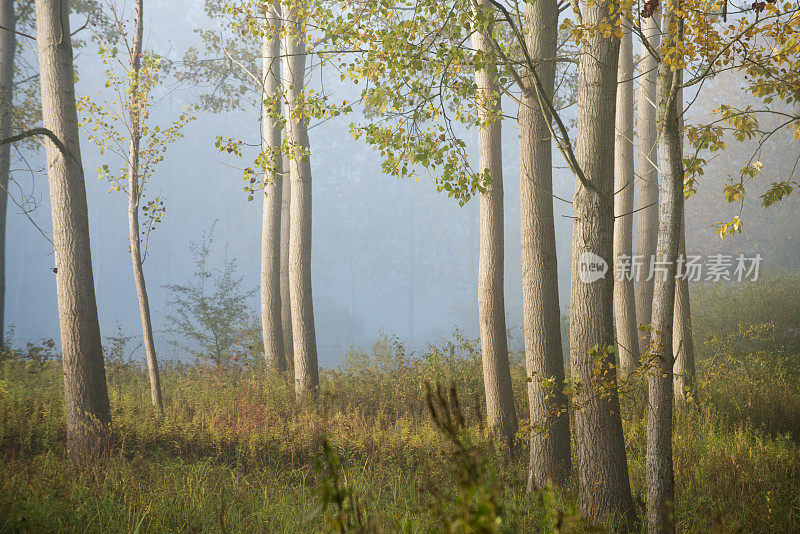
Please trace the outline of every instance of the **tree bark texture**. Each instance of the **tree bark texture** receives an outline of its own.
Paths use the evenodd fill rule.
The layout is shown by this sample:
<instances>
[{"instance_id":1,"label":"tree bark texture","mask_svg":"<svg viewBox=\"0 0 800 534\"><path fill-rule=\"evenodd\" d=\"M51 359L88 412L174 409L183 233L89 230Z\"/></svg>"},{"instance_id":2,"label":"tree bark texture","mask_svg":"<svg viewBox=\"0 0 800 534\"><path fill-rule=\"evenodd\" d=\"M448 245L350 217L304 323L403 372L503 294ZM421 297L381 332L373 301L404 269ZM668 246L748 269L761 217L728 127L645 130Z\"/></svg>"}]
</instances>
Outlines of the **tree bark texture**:
<instances>
[{"instance_id":1,"label":"tree bark texture","mask_svg":"<svg viewBox=\"0 0 800 534\"><path fill-rule=\"evenodd\" d=\"M687 277L680 277L676 282L673 342L675 361L673 368L674 374L674 391L676 407L680 409L686 406L689 397L696 397L695 382L695 353L692 335L691 307L689 289L689 283ZM681 202L681 226L679 238L679 257L686 258L685 197ZM683 153L683 107L682 88L677 92L677 101L676 106L679 114L679 129L681 133L681 153Z\"/></svg>"},{"instance_id":2,"label":"tree bark texture","mask_svg":"<svg viewBox=\"0 0 800 534\"><path fill-rule=\"evenodd\" d=\"M92 270L87 205L83 170L81 160L74 83L73 56L68 11L52 0L35 0L44 128L52 131L66 148L67 156L48 138L46 142L47 166L52 214L57 293L64 373L68 455L74 459L103 452L108 446L108 432L111 421Z\"/></svg>"},{"instance_id":3,"label":"tree bark texture","mask_svg":"<svg viewBox=\"0 0 800 534\"><path fill-rule=\"evenodd\" d=\"M594 34L581 44L578 71L579 75L576 156L587 183L577 177L573 211L572 271L570 321L570 355L573 377L579 381L579 391L575 397L578 408L575 414L575 436L581 514L591 523L602 522L616 514L629 515L633 508L619 406L613 351L608 350L614 346L613 316L613 274L607 271L612 257L614 198L614 137L608 134L614 130L615 118L619 39ZM589 26L610 18L611 2L584 3L584 19Z\"/></svg>"},{"instance_id":4,"label":"tree bark texture","mask_svg":"<svg viewBox=\"0 0 800 534\"><path fill-rule=\"evenodd\" d=\"M479 172L489 171L492 183L480 197L480 227L478 281L478 301L482 362L488 425L496 436L503 440L509 451L513 451L518 426L512 389L508 354L504 296L504 249L503 182L501 132L502 132L500 93L496 66L488 60L484 68L475 72L476 82L478 87L482 125L479 131ZM492 57L490 37L477 31L472 37L473 46L486 54L487 59ZM492 10L487 0L481 0L476 3L483 10Z\"/></svg>"},{"instance_id":5,"label":"tree bark texture","mask_svg":"<svg viewBox=\"0 0 800 534\"><path fill-rule=\"evenodd\" d=\"M316 397L319 381L317 350L315 334L311 276L312 204L312 181L307 124L298 100L303 90L306 59L306 44L303 24L293 10L284 14L284 22L288 28L285 40L284 76L287 80L286 95L287 100L286 113L288 134L292 152L289 165L291 185L289 263L289 287L291 307L296 395L300 397Z\"/></svg>"},{"instance_id":6,"label":"tree bark texture","mask_svg":"<svg viewBox=\"0 0 800 534\"><path fill-rule=\"evenodd\" d=\"M552 189L552 142L546 111L542 109L533 86L532 74L529 70L525 72L525 80L529 85L522 94L519 108L521 248L524 336L531 427L528 490L552 483L560 484L571 472L571 452L568 403L563 390L565 374L562 347ZM527 27L526 44L532 59L538 62L536 72L545 90L545 98L552 99L554 91L558 29L558 8L555 0L540 0L526 5L525 23Z\"/></svg>"},{"instance_id":7,"label":"tree bark texture","mask_svg":"<svg viewBox=\"0 0 800 534\"><path fill-rule=\"evenodd\" d=\"M615 138L614 229L614 248L612 269L614 273L614 306L619 364L622 373L629 374L638 367L639 351L639 339L634 288L634 279L617 272L617 267L623 265L623 260L632 261L633 232L634 176L633 116L634 110L632 33L628 26L624 32L621 40L618 67L618 77Z\"/></svg>"},{"instance_id":8,"label":"tree bark texture","mask_svg":"<svg viewBox=\"0 0 800 534\"><path fill-rule=\"evenodd\" d=\"M294 365L293 336L291 317L291 305L289 287L289 246L290 224L291 181L289 177L289 162L285 155L282 159L282 173L281 180L282 184L281 203L281 236L280 249L281 253L280 282L282 335L284 346L284 353L287 369L293 369Z\"/></svg>"},{"instance_id":9,"label":"tree bark texture","mask_svg":"<svg viewBox=\"0 0 800 534\"><path fill-rule=\"evenodd\" d=\"M274 116L280 109L281 90L280 85L280 41L277 36L280 25L280 4L276 2L271 5L267 13L267 24L270 28L263 37L262 56L262 79L263 83L262 106L262 151L272 153L273 167L264 175L264 192L262 218L261 263L261 284L260 288L261 304L262 334L265 360L268 367L280 373L286 370L286 360L283 333L281 291L281 221L283 181L282 160L279 152L281 144L281 124Z\"/></svg>"},{"instance_id":10,"label":"tree bark texture","mask_svg":"<svg viewBox=\"0 0 800 534\"><path fill-rule=\"evenodd\" d=\"M652 261L656 250L659 209L657 131L655 103L656 99L656 89L657 61L642 44L639 68L639 93L637 115L637 168L638 176L636 226L636 254L642 258L641 272L635 284L637 319L638 325L650 325L651 321L653 290L653 280L649 277ZM658 14L642 21L643 31L654 48L658 49L660 42L660 27ZM647 349L649 336L643 334L639 339L639 353L644 353Z\"/></svg>"},{"instance_id":11,"label":"tree bark texture","mask_svg":"<svg viewBox=\"0 0 800 534\"><path fill-rule=\"evenodd\" d=\"M659 129L658 147L661 158L660 170L662 177L657 255L659 270L655 277L648 373L649 394L646 440L647 516L647 532L674 532L673 516L674 506L674 479L672 453L673 394L673 325L676 282L675 278L683 200L683 168L679 121L676 102L677 85L679 81L679 73L674 71L668 62L662 61L658 67L657 90L657 104ZM664 17L665 36L662 50L674 46L676 23L672 4L668 4Z\"/></svg>"}]
</instances>

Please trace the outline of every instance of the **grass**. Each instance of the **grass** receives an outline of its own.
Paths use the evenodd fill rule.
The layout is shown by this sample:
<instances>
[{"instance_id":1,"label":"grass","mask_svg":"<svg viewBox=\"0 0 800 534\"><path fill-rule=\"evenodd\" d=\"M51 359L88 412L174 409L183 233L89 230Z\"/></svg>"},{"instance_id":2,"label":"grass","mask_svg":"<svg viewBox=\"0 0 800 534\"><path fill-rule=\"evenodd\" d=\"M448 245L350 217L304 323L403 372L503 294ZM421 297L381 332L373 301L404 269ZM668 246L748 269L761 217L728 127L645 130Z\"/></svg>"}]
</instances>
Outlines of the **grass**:
<instances>
[{"instance_id":1,"label":"grass","mask_svg":"<svg viewBox=\"0 0 800 534\"><path fill-rule=\"evenodd\" d=\"M508 459L494 448L484 429L480 361L474 343L460 336L417 357L404 356L401 346L383 337L370 351L351 351L342 369L322 371L320 402L313 410L295 405L286 382L253 364L222 369L203 365L164 364L162 380L166 402L165 417L156 419L150 406L146 375L137 364L115 360L107 366L116 444L111 455L90 465L73 465L64 460L62 379L59 362L32 350L7 353L0 365L0 531L161 532L323 532L351 530L393 532L466 531L488 525L510 532L586 531L577 514L574 479L561 490L525 493L526 458ZM677 528L689 532L767 532L800 530L800 388L798 354L784 339L785 329L794 327L748 311L749 299L737 293L737 305L728 308L710 296L720 315L728 312L760 322L719 318L710 342L702 343L698 401L676 418L674 444ZM622 400L631 485L640 506L645 494L645 385L636 380L624 385ZM453 385L461 400L465 426L448 436L429 416L425 382ZM527 418L524 370L515 362L513 372L518 414ZM705 312L697 313L697 329L705 333ZM753 307L780 305L758 296ZM695 295L695 309L705 309L702 295ZM776 300L785 298L785 289L771 293ZM470 454L457 455L459 445Z\"/></svg>"}]
</instances>

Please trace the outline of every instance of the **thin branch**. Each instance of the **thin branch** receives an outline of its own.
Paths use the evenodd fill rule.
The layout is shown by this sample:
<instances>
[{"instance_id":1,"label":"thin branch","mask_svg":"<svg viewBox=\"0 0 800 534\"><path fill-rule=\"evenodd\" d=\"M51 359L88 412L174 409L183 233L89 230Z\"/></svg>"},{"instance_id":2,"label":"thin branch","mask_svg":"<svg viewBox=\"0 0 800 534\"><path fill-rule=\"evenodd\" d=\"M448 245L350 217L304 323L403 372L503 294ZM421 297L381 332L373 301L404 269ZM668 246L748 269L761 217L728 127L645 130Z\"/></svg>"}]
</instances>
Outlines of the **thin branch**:
<instances>
[{"instance_id":1,"label":"thin branch","mask_svg":"<svg viewBox=\"0 0 800 534\"><path fill-rule=\"evenodd\" d=\"M51 141L62 153L66 157L72 158L75 162L80 163L79 161L66 147L51 130L43 127L38 127L4 139L0 139L0 146L13 143L32 137L42 135L48 137Z\"/></svg>"},{"instance_id":2,"label":"thin branch","mask_svg":"<svg viewBox=\"0 0 800 534\"><path fill-rule=\"evenodd\" d=\"M25 37L31 39L35 41L36 37L33 36L26 33L11 29L4 26L0 25L0 30L8 31L17 35Z\"/></svg>"}]
</instances>

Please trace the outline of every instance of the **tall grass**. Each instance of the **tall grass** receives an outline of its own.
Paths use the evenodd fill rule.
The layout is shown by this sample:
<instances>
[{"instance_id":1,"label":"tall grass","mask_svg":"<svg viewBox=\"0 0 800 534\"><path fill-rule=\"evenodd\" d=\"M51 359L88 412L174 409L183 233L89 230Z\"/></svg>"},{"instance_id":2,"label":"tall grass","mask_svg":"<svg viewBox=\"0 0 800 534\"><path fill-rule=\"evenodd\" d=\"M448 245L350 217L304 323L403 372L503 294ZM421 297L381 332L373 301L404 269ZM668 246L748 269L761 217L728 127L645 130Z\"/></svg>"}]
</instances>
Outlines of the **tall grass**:
<instances>
[{"instance_id":1,"label":"tall grass","mask_svg":"<svg viewBox=\"0 0 800 534\"><path fill-rule=\"evenodd\" d=\"M91 465L72 465L65 460L61 368L54 356L28 350L4 353L0 366L0 531L163 532L315 532L350 530L390 532L467 531L466 526L510 532L585 531L577 514L574 476L562 490L525 493L527 455L512 459L495 449L482 424L484 407L480 360L475 343L458 334L453 341L430 347L424 354L409 356L398 341L383 337L371 350L351 350L340 368L322 371L319 405L312 409L296 405L288 381L255 365L223 367L166 363L162 374L166 413L159 419L150 406L146 374L140 365L117 358L107 364L115 443L112 454ZM792 309L785 296L790 287L797 296L800 282L780 280L760 291L739 290L735 307L695 292L694 304L698 342L711 331L699 364L699 401L676 417L674 448L676 475L676 525L683 531L787 532L800 530L800 384L796 354L783 335L795 319L749 312L764 306ZM626 443L632 486L640 507L645 496L645 384L635 380L624 385L622 397ZM431 418L425 383L450 385L457 394L463 425L450 434ZM519 358L514 358L513 375L518 414L526 419L525 374Z\"/></svg>"}]
</instances>

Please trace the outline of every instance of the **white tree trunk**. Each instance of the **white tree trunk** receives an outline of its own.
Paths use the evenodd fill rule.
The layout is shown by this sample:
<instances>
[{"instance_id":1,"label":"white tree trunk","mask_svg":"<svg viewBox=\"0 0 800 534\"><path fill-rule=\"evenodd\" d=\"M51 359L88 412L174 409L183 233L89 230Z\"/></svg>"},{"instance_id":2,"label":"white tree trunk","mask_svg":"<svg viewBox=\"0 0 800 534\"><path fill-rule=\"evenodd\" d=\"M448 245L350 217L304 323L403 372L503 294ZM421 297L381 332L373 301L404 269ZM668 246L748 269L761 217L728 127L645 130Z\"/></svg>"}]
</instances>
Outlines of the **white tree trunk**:
<instances>
[{"instance_id":1,"label":"white tree trunk","mask_svg":"<svg viewBox=\"0 0 800 534\"><path fill-rule=\"evenodd\" d=\"M524 336L527 375L532 380L527 384L531 426L528 489L551 483L561 483L569 476L571 469L569 415L563 388L565 374L562 347L552 189L552 141L545 112L541 109L533 85L532 73L526 69L525 80L529 85L522 94L519 112L521 248ZM553 98L556 64L551 59L555 57L558 33L558 8L555 0L539 0L526 6L526 45L533 61L544 60L537 66L537 74L543 85L548 99ZM546 380L554 380L553 387L543 387Z\"/></svg>"},{"instance_id":2,"label":"white tree trunk","mask_svg":"<svg viewBox=\"0 0 800 534\"><path fill-rule=\"evenodd\" d=\"M658 230L658 218L659 210L657 130L655 102L656 98L656 87L657 61L642 44L641 52L642 58L639 64L639 92L636 129L638 149L637 154L637 169L638 177L636 225L636 254L642 257L643 262L641 274L635 284L635 294L638 325L649 325L651 321L653 290L653 279L648 280L653 256L655 255ZM658 14L642 21L643 30L652 46L657 49L660 42L660 27ZM639 336L639 352L644 353L647 349L649 336Z\"/></svg>"},{"instance_id":3,"label":"white tree trunk","mask_svg":"<svg viewBox=\"0 0 800 534\"><path fill-rule=\"evenodd\" d=\"M16 47L16 35L12 32L16 29L15 0L0 0L0 26L6 29L0 31L0 138L6 138L10 136L12 131L12 117L14 70L14 63ZM6 275L5 262L7 209L8 197L8 187L10 175L11 144L0 146L0 347L4 347L5 337L5 309Z\"/></svg>"},{"instance_id":4,"label":"white tree trunk","mask_svg":"<svg viewBox=\"0 0 800 534\"><path fill-rule=\"evenodd\" d=\"M613 264L611 268L615 274L614 283L614 306L619 363L622 373L629 374L638 366L639 348L639 339L634 288L634 281L624 276L616 277L616 266L621 265L625 256L631 262L633 233L634 173L633 119L634 110L633 79L633 57L632 34L628 26L621 39L619 56L615 140L615 156L614 243Z\"/></svg>"},{"instance_id":5,"label":"white tree trunk","mask_svg":"<svg viewBox=\"0 0 800 534\"><path fill-rule=\"evenodd\" d=\"M657 91L657 103L659 131L658 146L661 157L660 171L662 177L657 255L658 260L663 262L663 270L655 277L648 376L649 388L646 447L647 509L647 532L673 532L674 528L672 517L674 509L674 479L672 453L673 393L673 324L676 282L675 277L683 199L683 168L679 122L676 99L679 72L673 72L669 63L662 61L658 68ZM664 16L664 28L675 27L674 13L669 7ZM672 46L679 37L667 32L662 49Z\"/></svg>"},{"instance_id":6,"label":"white tree trunk","mask_svg":"<svg viewBox=\"0 0 800 534\"><path fill-rule=\"evenodd\" d=\"M287 80L286 94L287 102L286 110L288 139L293 151L289 163L291 186L289 264L289 283L292 323L295 378L295 389L297 397L316 396L319 383L318 363L314 321L311 272L312 205L312 181L306 117L301 116L302 110L298 108L298 99L303 90L306 59L306 43L297 14L291 11L284 14L284 23L287 28L284 52L284 76Z\"/></svg>"},{"instance_id":7,"label":"white tree trunk","mask_svg":"<svg viewBox=\"0 0 800 534\"><path fill-rule=\"evenodd\" d=\"M609 349L614 345L613 318L613 273L607 272L599 278L593 275L602 272L603 263L608 269L613 255L614 171L614 137L608 133L614 131L619 40L594 33L581 46L578 70L579 74L576 157L588 184L577 178L573 210L572 272L570 318L570 357L573 375L580 383L580 392L574 397L580 408L575 413L575 429L581 514L590 522L599 524L615 514L630 514L633 508L622 428L613 354ZM584 3L583 18L587 24L593 25L610 17L611 2Z\"/></svg>"},{"instance_id":8,"label":"white tree trunk","mask_svg":"<svg viewBox=\"0 0 800 534\"><path fill-rule=\"evenodd\" d=\"M284 346L284 356L287 368L293 370L294 364L293 337L291 317L291 304L289 288L289 252L290 218L291 182L289 178L289 160L283 156L282 161L282 175L281 180L282 184L281 205L281 234L280 249L281 253L280 278L280 285L282 334Z\"/></svg>"},{"instance_id":9,"label":"white tree trunk","mask_svg":"<svg viewBox=\"0 0 800 534\"><path fill-rule=\"evenodd\" d=\"M50 140L46 141L48 179L50 190L55 256L56 280L63 360L68 454L74 458L101 452L107 448L107 433L111 421L92 270L88 218L84 177L81 159L74 85L74 68L68 10L53 0L35 0L39 59L44 127L52 131L66 148L66 155Z\"/></svg>"},{"instance_id":10,"label":"white tree trunk","mask_svg":"<svg viewBox=\"0 0 800 534\"><path fill-rule=\"evenodd\" d=\"M474 72L479 93L481 118L485 125L479 129L479 172L489 171L492 182L487 191L480 196L480 227L478 281L478 301L483 373L488 423L493 432L504 441L512 452L518 427L512 389L508 355L504 297L504 235L502 154L501 135L502 131L500 93L495 65L488 62L484 69ZM477 32L472 35L473 46L491 58L491 44L487 35ZM479 0L477 4L484 10L489 9L489 1Z\"/></svg>"},{"instance_id":11,"label":"white tree trunk","mask_svg":"<svg viewBox=\"0 0 800 534\"><path fill-rule=\"evenodd\" d=\"M280 26L280 4L276 2L271 5L267 14L267 24L271 29L263 36L262 57L262 78L264 85L262 99L262 151L276 153L274 170L268 171L264 177L265 182L263 204L261 253L261 306L262 334L265 360L268 367L281 373L286 370L286 361L283 334L281 295L281 220L283 180L282 159L276 152L281 144L281 123L273 117L280 108L281 91L280 86L280 41L277 33Z\"/></svg>"}]
</instances>

